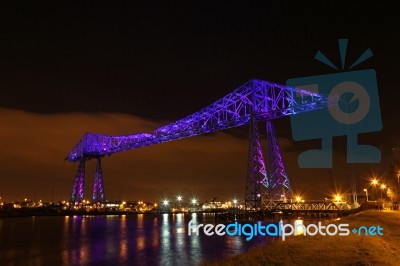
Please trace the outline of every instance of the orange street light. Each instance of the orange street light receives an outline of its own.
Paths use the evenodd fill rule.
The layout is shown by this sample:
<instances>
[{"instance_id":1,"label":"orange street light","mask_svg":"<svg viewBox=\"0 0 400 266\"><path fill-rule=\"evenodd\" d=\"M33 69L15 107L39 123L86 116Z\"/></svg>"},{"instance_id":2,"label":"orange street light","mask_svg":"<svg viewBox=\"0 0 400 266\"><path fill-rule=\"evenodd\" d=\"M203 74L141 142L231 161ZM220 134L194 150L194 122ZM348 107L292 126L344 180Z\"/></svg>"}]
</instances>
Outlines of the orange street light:
<instances>
[{"instance_id":1,"label":"orange street light","mask_svg":"<svg viewBox=\"0 0 400 266\"><path fill-rule=\"evenodd\" d=\"M383 183L381 186L381 200L383 200L382 193L382 192L386 187L385 183L384 185Z\"/></svg>"},{"instance_id":2,"label":"orange street light","mask_svg":"<svg viewBox=\"0 0 400 266\"><path fill-rule=\"evenodd\" d=\"M297 202L301 202L302 200L301 196L297 195L295 198L296 203Z\"/></svg>"},{"instance_id":3,"label":"orange street light","mask_svg":"<svg viewBox=\"0 0 400 266\"><path fill-rule=\"evenodd\" d=\"M342 199L341 195L337 194L335 196L335 200L336 202L340 202Z\"/></svg>"}]
</instances>

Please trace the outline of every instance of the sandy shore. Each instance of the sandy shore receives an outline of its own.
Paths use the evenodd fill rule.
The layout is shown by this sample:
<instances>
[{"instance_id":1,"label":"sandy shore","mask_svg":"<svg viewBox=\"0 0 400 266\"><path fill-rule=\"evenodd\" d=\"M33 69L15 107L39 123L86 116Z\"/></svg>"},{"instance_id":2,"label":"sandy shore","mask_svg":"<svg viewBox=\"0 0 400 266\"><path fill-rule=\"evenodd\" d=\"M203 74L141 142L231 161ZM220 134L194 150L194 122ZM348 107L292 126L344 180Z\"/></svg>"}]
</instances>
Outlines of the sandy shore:
<instances>
[{"instance_id":1,"label":"sandy shore","mask_svg":"<svg viewBox=\"0 0 400 266\"><path fill-rule=\"evenodd\" d=\"M380 211L365 211L342 219L331 223L348 223L350 230L362 226L379 226L383 228L383 236L378 235L374 236L356 235L351 232L349 236L290 236L284 241L276 237L272 243L268 245L251 249L247 252L233 257L226 258L216 262L205 262L204 265L238 265L242 266L249 265L396 265L400 265L400 211Z\"/></svg>"}]
</instances>

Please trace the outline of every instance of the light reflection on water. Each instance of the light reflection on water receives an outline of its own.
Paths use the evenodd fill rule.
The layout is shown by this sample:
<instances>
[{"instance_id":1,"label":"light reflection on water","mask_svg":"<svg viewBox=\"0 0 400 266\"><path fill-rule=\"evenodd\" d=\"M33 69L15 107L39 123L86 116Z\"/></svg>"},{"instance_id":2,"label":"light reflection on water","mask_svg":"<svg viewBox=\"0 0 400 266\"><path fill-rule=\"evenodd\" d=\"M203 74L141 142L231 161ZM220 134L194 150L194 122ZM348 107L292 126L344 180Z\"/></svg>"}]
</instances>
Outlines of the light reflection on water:
<instances>
[{"instance_id":1,"label":"light reflection on water","mask_svg":"<svg viewBox=\"0 0 400 266\"><path fill-rule=\"evenodd\" d=\"M120 260L125 260L127 259L128 251L128 246L126 228L126 215L122 215L120 218L120 240L121 238L119 249L119 257L122 259Z\"/></svg>"},{"instance_id":2,"label":"light reflection on water","mask_svg":"<svg viewBox=\"0 0 400 266\"><path fill-rule=\"evenodd\" d=\"M21 218L9 218L0 220L0 265L9 264L17 264L26 265L33 264L68 265L86 265L90 264L101 265L117 264L122 265L198 265L201 261L217 259L242 252L251 246L270 241L265 237L257 237L250 241L246 241L245 237L217 236L205 236L202 232L199 236L193 235L187 236L187 223L193 219L194 224L203 223L214 223L214 216L210 214L173 214L141 215L119 216L114 215L106 216L80 216Z\"/></svg>"}]
</instances>

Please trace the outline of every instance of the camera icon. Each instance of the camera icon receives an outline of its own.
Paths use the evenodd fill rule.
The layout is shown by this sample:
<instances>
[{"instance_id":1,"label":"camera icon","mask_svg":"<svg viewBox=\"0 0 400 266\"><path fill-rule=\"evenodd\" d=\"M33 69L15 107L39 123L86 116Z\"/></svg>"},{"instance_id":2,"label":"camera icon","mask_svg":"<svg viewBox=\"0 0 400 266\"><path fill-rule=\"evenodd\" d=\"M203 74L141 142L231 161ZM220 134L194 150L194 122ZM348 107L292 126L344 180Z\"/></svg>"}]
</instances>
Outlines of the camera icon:
<instances>
[{"instance_id":1,"label":"camera icon","mask_svg":"<svg viewBox=\"0 0 400 266\"><path fill-rule=\"evenodd\" d=\"M329 97L331 103L328 108L295 115L291 116L292 136L295 141L317 139L321 139L321 149L305 151L299 155L298 162L300 168L332 168L332 140L334 136L347 136L347 163L379 163L381 159L381 155L380 150L373 146L358 144L358 134L379 131L382 129L382 124L376 74L375 69L366 69L368 70L350 71L342 72L331 74L297 78L287 80L286 85L290 87L294 87L320 93Z\"/></svg>"}]
</instances>

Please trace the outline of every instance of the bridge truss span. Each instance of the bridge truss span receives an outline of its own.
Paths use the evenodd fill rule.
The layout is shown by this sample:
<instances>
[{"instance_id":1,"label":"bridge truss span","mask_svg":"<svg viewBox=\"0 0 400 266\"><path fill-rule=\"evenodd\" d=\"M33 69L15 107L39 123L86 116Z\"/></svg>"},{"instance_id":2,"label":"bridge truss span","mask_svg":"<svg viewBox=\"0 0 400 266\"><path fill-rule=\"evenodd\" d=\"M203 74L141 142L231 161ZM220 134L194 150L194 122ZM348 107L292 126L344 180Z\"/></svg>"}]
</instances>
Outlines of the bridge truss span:
<instances>
[{"instance_id":1,"label":"bridge truss span","mask_svg":"<svg viewBox=\"0 0 400 266\"><path fill-rule=\"evenodd\" d=\"M295 213L339 213L343 211L349 210L350 208L347 203L343 202L319 201L310 201L306 202L278 202L272 210L274 212L280 212L288 214Z\"/></svg>"},{"instance_id":2,"label":"bridge truss span","mask_svg":"<svg viewBox=\"0 0 400 266\"><path fill-rule=\"evenodd\" d=\"M312 110L324 108L327 103L327 98L315 93L304 90L296 89L277 84L259 80L251 80L240 87L214 103L191 115L172 123L159 128L151 133L140 133L132 135L120 136L106 136L101 134L91 133L86 133L83 137L67 156L66 160L73 162L79 161L83 158L94 158L141 147L217 131L244 125L249 123L251 117L254 117L256 122L265 121Z\"/></svg>"}]
</instances>

